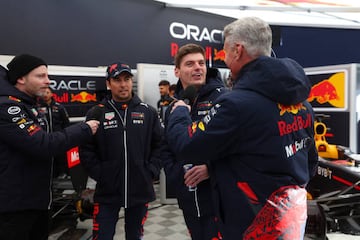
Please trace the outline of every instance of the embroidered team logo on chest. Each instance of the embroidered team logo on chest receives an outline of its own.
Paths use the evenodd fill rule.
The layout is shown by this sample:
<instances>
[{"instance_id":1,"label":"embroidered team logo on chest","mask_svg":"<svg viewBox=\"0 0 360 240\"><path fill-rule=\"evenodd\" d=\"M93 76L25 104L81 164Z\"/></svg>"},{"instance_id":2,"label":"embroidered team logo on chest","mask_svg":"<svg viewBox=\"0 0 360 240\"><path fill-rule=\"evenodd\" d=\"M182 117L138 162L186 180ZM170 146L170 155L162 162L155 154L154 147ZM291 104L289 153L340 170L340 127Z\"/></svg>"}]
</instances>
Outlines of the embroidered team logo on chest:
<instances>
[{"instance_id":1,"label":"embroidered team logo on chest","mask_svg":"<svg viewBox=\"0 0 360 240\"><path fill-rule=\"evenodd\" d=\"M113 112L107 112L104 117L105 119L104 123L103 121L104 129L118 128L116 127L118 127L118 123L116 119L115 118L115 113Z\"/></svg>"},{"instance_id":2,"label":"embroidered team logo on chest","mask_svg":"<svg viewBox=\"0 0 360 240\"><path fill-rule=\"evenodd\" d=\"M132 112L131 115L131 119L133 124L144 124L144 113L140 112Z\"/></svg>"},{"instance_id":3,"label":"embroidered team logo on chest","mask_svg":"<svg viewBox=\"0 0 360 240\"><path fill-rule=\"evenodd\" d=\"M105 113L105 119L110 121L111 120L115 117L115 113L113 112L107 112L109 113Z\"/></svg>"}]
</instances>

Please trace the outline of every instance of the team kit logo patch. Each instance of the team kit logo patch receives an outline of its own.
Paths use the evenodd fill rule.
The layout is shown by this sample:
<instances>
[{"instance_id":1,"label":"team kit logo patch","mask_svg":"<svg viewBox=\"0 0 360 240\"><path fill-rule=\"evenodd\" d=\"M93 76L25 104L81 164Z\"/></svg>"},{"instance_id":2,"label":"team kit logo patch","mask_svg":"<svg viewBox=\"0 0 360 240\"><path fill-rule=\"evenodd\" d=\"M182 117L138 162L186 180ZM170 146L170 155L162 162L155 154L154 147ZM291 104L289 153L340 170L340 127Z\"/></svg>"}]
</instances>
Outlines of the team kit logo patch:
<instances>
[{"instance_id":1,"label":"team kit logo patch","mask_svg":"<svg viewBox=\"0 0 360 240\"><path fill-rule=\"evenodd\" d=\"M144 122L145 114L142 112L132 112L131 115L132 123L135 124L144 124Z\"/></svg>"}]
</instances>

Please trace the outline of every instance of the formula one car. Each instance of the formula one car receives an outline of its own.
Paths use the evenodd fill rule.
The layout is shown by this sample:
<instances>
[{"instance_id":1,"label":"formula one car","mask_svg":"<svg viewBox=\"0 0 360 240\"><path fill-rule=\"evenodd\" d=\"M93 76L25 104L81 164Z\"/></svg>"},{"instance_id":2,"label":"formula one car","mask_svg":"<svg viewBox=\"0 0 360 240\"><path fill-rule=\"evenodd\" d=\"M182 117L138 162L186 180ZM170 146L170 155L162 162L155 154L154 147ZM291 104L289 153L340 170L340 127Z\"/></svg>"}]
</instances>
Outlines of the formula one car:
<instances>
[{"instance_id":1,"label":"formula one car","mask_svg":"<svg viewBox=\"0 0 360 240\"><path fill-rule=\"evenodd\" d=\"M360 235L360 155L352 153L348 148L337 145L329 144L325 137L327 131L327 127L322 121L322 119L329 116L323 115L317 115L315 123L315 141L319 156L319 163L315 177L310 182L307 187L308 193L308 218L306 230L306 239L326 239L326 233L340 231L340 232L355 235Z\"/></svg>"}]
</instances>

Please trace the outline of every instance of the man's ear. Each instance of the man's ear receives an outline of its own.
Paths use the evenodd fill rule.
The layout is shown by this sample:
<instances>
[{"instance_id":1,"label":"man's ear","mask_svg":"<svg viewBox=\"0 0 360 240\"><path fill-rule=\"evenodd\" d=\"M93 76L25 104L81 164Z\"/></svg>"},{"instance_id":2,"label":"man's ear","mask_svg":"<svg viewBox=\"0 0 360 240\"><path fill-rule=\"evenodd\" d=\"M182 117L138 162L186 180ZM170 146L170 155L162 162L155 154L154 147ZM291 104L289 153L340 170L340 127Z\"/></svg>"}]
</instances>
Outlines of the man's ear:
<instances>
[{"instance_id":1,"label":"man's ear","mask_svg":"<svg viewBox=\"0 0 360 240\"><path fill-rule=\"evenodd\" d=\"M16 80L17 85L18 84L24 85L25 83L25 77L24 76L19 78Z\"/></svg>"},{"instance_id":2,"label":"man's ear","mask_svg":"<svg viewBox=\"0 0 360 240\"><path fill-rule=\"evenodd\" d=\"M179 78L180 70L179 68L175 67L174 72L175 76L178 78Z\"/></svg>"}]
</instances>

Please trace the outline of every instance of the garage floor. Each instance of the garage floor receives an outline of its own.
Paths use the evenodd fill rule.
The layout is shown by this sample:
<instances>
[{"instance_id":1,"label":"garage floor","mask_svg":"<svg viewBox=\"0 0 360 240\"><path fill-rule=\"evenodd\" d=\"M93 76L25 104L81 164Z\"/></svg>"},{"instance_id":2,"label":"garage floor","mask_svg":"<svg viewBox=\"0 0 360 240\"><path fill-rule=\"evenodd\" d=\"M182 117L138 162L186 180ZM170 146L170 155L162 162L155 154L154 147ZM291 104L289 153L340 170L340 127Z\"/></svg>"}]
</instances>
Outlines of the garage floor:
<instances>
[{"instance_id":1,"label":"garage floor","mask_svg":"<svg viewBox=\"0 0 360 240\"><path fill-rule=\"evenodd\" d=\"M145 224L144 240L190 240L183 218L182 214L177 205L162 205L158 200L150 204L148 218ZM52 234L49 238L49 240L91 240L92 232L91 234L92 223L92 219L78 222L76 229L64 229L61 231ZM349 235L340 233L332 233L327 234L328 240L360 240L360 236ZM119 222L118 222L116 234L113 240L124 240L123 227L123 216L121 211ZM155 188L158 194L158 185L155 185Z\"/></svg>"}]
</instances>

